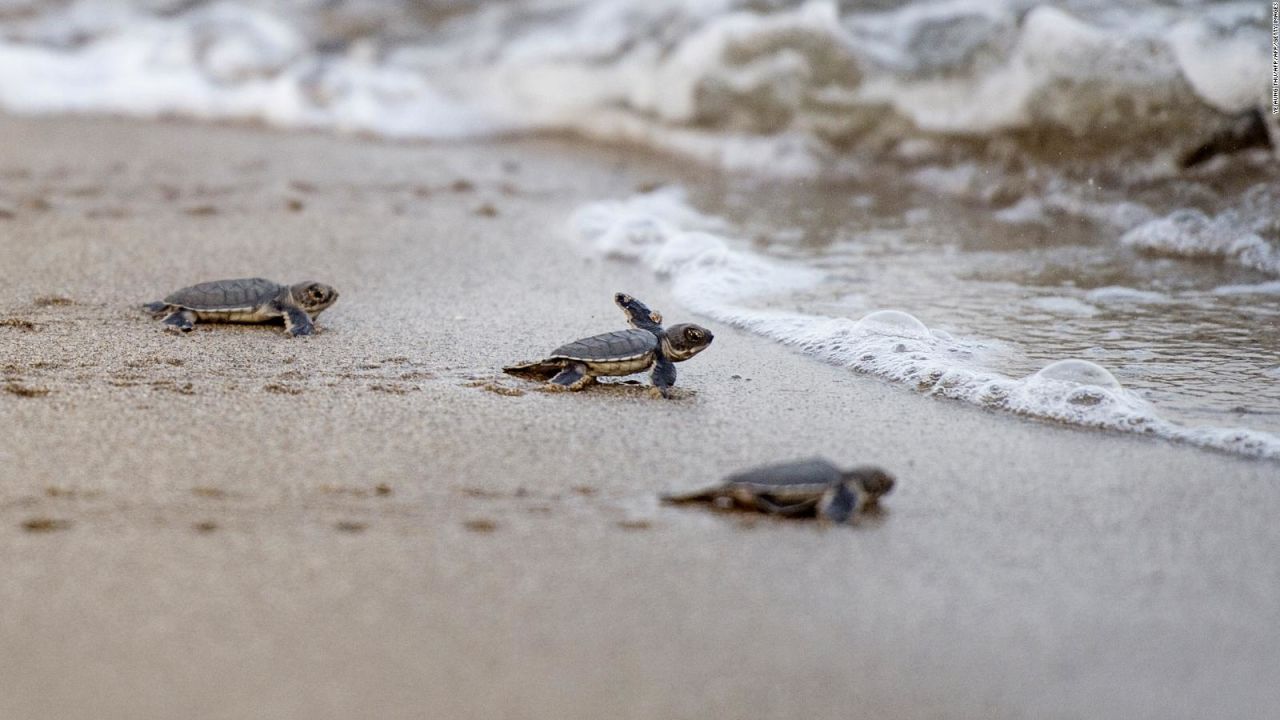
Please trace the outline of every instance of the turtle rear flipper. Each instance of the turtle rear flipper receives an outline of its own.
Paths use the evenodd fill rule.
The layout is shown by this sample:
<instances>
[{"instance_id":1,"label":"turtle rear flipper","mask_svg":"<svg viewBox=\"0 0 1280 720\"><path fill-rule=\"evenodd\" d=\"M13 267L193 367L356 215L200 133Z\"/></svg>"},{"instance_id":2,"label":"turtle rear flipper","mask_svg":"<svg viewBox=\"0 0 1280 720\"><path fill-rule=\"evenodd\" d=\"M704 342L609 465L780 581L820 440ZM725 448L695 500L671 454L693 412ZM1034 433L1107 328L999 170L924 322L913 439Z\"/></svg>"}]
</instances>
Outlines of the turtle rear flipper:
<instances>
[{"instance_id":1,"label":"turtle rear flipper","mask_svg":"<svg viewBox=\"0 0 1280 720\"><path fill-rule=\"evenodd\" d=\"M566 366L549 381L551 388L560 388L572 391L579 390L593 382L594 378L587 373L587 367L581 363L573 363Z\"/></svg>"},{"instance_id":2,"label":"turtle rear flipper","mask_svg":"<svg viewBox=\"0 0 1280 720\"><path fill-rule=\"evenodd\" d=\"M564 369L564 363L541 360L504 367L503 372L512 375L542 381L549 381Z\"/></svg>"},{"instance_id":3,"label":"turtle rear flipper","mask_svg":"<svg viewBox=\"0 0 1280 720\"><path fill-rule=\"evenodd\" d=\"M142 306L145 311L157 316L167 311L170 306L166 303L162 301L153 302L147 303Z\"/></svg>"},{"instance_id":4,"label":"turtle rear flipper","mask_svg":"<svg viewBox=\"0 0 1280 720\"><path fill-rule=\"evenodd\" d=\"M664 494L660 496L662 502L670 504L683 504L692 503L713 502L724 495L722 486L717 486L713 488L704 488L697 490L684 493L678 493Z\"/></svg>"}]
</instances>

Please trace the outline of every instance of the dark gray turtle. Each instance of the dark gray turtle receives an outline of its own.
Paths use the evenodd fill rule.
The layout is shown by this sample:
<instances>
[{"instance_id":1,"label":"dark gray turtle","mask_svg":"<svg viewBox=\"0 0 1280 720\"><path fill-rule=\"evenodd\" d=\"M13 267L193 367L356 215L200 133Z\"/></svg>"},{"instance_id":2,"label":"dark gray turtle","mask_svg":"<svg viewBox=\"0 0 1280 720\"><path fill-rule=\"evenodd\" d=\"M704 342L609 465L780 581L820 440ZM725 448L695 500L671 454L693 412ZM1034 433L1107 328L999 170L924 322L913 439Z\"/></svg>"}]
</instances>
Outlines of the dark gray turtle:
<instances>
[{"instance_id":1,"label":"dark gray turtle","mask_svg":"<svg viewBox=\"0 0 1280 720\"><path fill-rule=\"evenodd\" d=\"M261 278L250 278L207 282L178 290L159 302L148 303L143 308L158 316L164 314L163 324L169 329L185 332L192 330L195 322L262 323L282 320L289 336L310 335L314 329L313 319L335 302L339 294L330 285L309 281L286 286Z\"/></svg>"},{"instance_id":2,"label":"dark gray turtle","mask_svg":"<svg viewBox=\"0 0 1280 720\"><path fill-rule=\"evenodd\" d=\"M876 506L880 497L892 490L895 478L878 467L861 465L845 472L822 457L757 467L728 476L719 485L688 493L662 496L664 502L675 503L707 502L727 507L735 506L788 517L814 516L837 523L852 522L859 511Z\"/></svg>"},{"instance_id":3,"label":"dark gray turtle","mask_svg":"<svg viewBox=\"0 0 1280 720\"><path fill-rule=\"evenodd\" d=\"M662 316L631 296L619 292L614 299L627 316L633 329L602 334L578 340L557 348L546 359L503 368L506 373L548 382L550 388L580 390L602 376L623 376L654 369L651 376L654 385L664 397L669 397L676 378L675 362L687 360L711 345L714 336L709 330L694 324L680 324L664 329L661 324Z\"/></svg>"}]
</instances>

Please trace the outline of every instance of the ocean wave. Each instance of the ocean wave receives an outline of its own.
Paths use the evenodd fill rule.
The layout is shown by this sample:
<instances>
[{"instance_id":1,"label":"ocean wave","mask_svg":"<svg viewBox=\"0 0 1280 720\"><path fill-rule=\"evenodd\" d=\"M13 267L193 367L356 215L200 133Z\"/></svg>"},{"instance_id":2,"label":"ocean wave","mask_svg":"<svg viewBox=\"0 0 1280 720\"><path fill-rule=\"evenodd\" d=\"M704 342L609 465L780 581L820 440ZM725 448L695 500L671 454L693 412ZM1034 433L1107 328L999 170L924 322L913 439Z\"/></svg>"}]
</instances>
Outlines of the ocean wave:
<instances>
[{"instance_id":1,"label":"ocean wave","mask_svg":"<svg viewBox=\"0 0 1280 720\"><path fill-rule=\"evenodd\" d=\"M1136 226L1121 237L1121 243L1147 252L1191 259L1216 259L1280 278L1280 222L1274 213L1280 205L1280 189L1271 184L1259 184L1247 191L1232 206L1213 216L1196 209L1183 208Z\"/></svg>"},{"instance_id":2,"label":"ocean wave","mask_svg":"<svg viewBox=\"0 0 1280 720\"><path fill-rule=\"evenodd\" d=\"M446 138L541 130L568 130L603 139L640 142L726 168L802 176L828 170L850 144L932 133L978 136L1029 129L1091 139L1088 148L1157 141L1202 128L1221 114L1257 105L1264 99L1266 28L1250 2L1173 9L1155 4L1102 12L1086 2L1076 12L1018 1L910 3L889 11L845 11L833 0L769 3L734 1L609 0L581 2L533 1L466 5L446 19L394 34L354 31L339 44L321 32L324 3L295 2L287 19L269 4L201 3L176 14L151 13L85 1L38 17L0 20L0 106L14 113L101 112L149 117L170 114L219 119L254 119L285 127L326 128L400 138Z\"/></svg>"},{"instance_id":3,"label":"ocean wave","mask_svg":"<svg viewBox=\"0 0 1280 720\"><path fill-rule=\"evenodd\" d=\"M209 119L256 120L283 127L316 128L369 133L389 137L451 137L497 133L507 129L492 113L445 96L424 77L354 51L338 58L317 54L294 27L267 11L231 4L206 5L176 17L159 17L114 6L77 5L65 25L47 19L16 38L0 43L0 107L19 113L107 113L152 118L170 114ZM45 27L71 34L67 38Z\"/></svg>"},{"instance_id":4,"label":"ocean wave","mask_svg":"<svg viewBox=\"0 0 1280 720\"><path fill-rule=\"evenodd\" d=\"M739 248L744 244L731 238L725 222L689 207L681 190L674 187L619 200L588 204L575 212L570 222L573 236L591 254L641 263L670 281L674 298L691 311L771 339L826 362L889 380L923 393L1024 416L1074 425L1145 434L1249 456L1280 458L1280 437L1244 428L1188 427L1165 419L1154 406L1128 390L1105 368L1084 359L1063 358L1023 377L1011 377L989 369L985 359L996 349L988 343L930 328L908 312L891 308L872 312L858 319L807 314L770 308L770 300L815 287L825 276L812 268L773 260ZM1093 300L1161 301L1160 297L1123 288L1107 288L1094 294Z\"/></svg>"}]
</instances>

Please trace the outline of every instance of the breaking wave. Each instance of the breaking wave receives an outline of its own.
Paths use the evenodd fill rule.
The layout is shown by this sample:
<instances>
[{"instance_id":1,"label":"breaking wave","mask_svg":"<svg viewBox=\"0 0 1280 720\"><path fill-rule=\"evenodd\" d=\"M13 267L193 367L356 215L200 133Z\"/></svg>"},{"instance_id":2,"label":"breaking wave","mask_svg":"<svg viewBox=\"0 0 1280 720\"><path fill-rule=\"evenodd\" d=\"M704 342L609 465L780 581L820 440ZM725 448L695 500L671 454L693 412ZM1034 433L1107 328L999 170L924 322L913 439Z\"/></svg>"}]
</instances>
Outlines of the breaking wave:
<instances>
[{"instance_id":1,"label":"breaking wave","mask_svg":"<svg viewBox=\"0 0 1280 720\"><path fill-rule=\"evenodd\" d=\"M1280 188L1271 183L1257 185L1243 194L1239 201L1216 215L1210 215L1196 209L1182 208L1132 228L1120 238L1122 243L1148 252L1186 258L1206 258L1233 264L1280 278L1280 218L1275 214L1280 205Z\"/></svg>"},{"instance_id":2,"label":"breaking wave","mask_svg":"<svg viewBox=\"0 0 1280 720\"><path fill-rule=\"evenodd\" d=\"M261 121L283 127L322 128L397 138L445 138L543 130L568 130L603 139L643 143L725 168L807 176L840 163L841 150L927 132L976 137L1027 130L1089 140L1077 150L1088 153L1136 143L1157 152L1163 142L1265 101L1268 29L1255 3L1128 3L1116 9L1089 2L1038 4L1024 0L908 2L883 10L844 9L838 2L619 0L533 0L495 4L457 2L433 14L410 3L335 3L295 0L284 13L273 3L178 3L174 9L150 12L102 2L82 2L44 12L0 11L0 108L21 113L99 112L148 117L164 115Z\"/></svg>"}]
</instances>

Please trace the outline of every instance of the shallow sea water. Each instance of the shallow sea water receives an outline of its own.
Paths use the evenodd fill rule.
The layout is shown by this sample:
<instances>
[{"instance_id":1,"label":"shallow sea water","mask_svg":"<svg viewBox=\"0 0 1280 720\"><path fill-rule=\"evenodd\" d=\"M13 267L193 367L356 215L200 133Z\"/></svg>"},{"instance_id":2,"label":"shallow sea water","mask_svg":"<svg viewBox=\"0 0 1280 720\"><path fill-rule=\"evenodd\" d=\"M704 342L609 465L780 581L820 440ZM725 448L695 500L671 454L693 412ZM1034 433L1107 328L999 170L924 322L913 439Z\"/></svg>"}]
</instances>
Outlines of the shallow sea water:
<instances>
[{"instance_id":1,"label":"shallow sea water","mask_svg":"<svg viewBox=\"0 0 1280 720\"><path fill-rule=\"evenodd\" d=\"M756 187L729 184L690 191L692 205L733 221L745 247L764 256L821 270L824 278L813 287L769 299L765 306L854 320L885 307L909 312L930 328L984 343L983 366L1013 378L1030 375L1052 362L1072 358L1091 361L1109 370L1125 389L1155 406L1163 417L1187 425L1239 426L1280 435L1280 285L1270 273L1233 264L1213 255L1182 257L1135 248L1124 243L1125 225L1059 211L1019 217L972 198L951 198L900 180L909 173L881 167L875 179L834 184ZM1217 203L1228 203L1239 178L1225 180L1226 192L1213 191L1214 177L1192 181ZM1176 192L1167 191L1151 205L1157 215L1181 209ZM1255 170L1257 183L1280 183L1273 169ZM1104 215L1106 200L1094 199L1091 205ZM1111 192L1132 199L1134 193Z\"/></svg>"}]
</instances>

